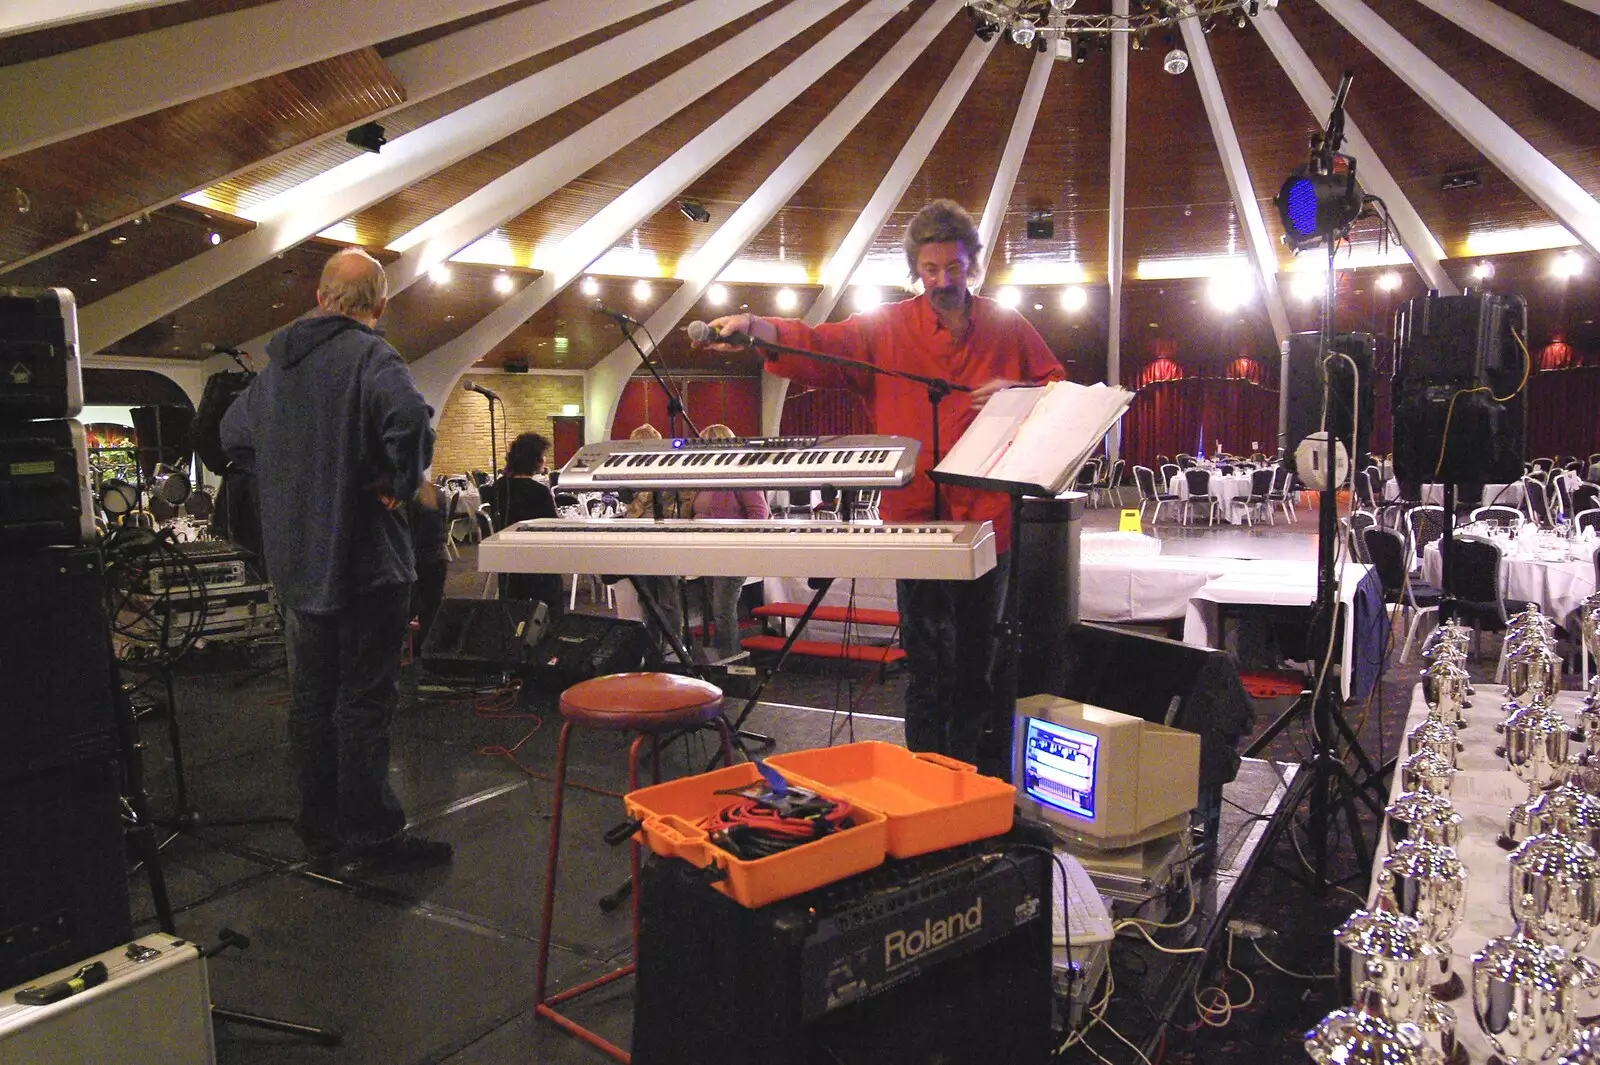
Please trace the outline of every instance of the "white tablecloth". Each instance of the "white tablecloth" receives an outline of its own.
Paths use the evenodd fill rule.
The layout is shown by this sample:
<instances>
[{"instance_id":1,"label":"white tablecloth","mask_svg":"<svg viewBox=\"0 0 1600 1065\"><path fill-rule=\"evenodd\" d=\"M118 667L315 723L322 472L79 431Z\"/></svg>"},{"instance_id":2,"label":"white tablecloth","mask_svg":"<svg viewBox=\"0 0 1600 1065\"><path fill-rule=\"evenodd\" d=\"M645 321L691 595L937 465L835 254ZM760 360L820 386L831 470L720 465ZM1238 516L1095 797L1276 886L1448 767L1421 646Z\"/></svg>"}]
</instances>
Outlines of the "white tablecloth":
<instances>
[{"instance_id":1,"label":"white tablecloth","mask_svg":"<svg viewBox=\"0 0 1600 1065\"><path fill-rule=\"evenodd\" d=\"M1251 478L1247 475L1223 475L1212 471L1209 476L1210 494L1217 498L1219 518L1235 524L1243 523L1242 507L1233 507L1233 501L1249 495ZM1180 501L1187 501L1189 494L1187 479L1181 472L1168 481L1168 491L1178 496Z\"/></svg>"},{"instance_id":2,"label":"white tablecloth","mask_svg":"<svg viewBox=\"0 0 1600 1065\"><path fill-rule=\"evenodd\" d=\"M1533 602L1576 637L1579 630L1575 613L1582 600L1594 593L1596 587L1592 555L1593 542L1578 545L1588 550L1588 555L1578 560L1561 562L1547 562L1531 556L1509 553L1504 557L1502 577L1506 600ZM1425 546L1423 558L1423 581L1436 587L1440 586L1442 566L1438 541ZM1516 550L1515 542L1507 541Z\"/></svg>"},{"instance_id":3,"label":"white tablecloth","mask_svg":"<svg viewBox=\"0 0 1600 1065\"><path fill-rule=\"evenodd\" d=\"M1457 502L1476 507L1492 505L1522 509L1522 481L1514 481L1510 484L1487 484L1483 486L1483 496L1479 499L1467 499L1461 496L1460 488L1456 488ZM1422 502L1433 507L1444 507L1444 484L1430 484L1422 485ZM1400 499L1400 486L1392 477L1383 485L1384 499Z\"/></svg>"},{"instance_id":4,"label":"white tablecloth","mask_svg":"<svg viewBox=\"0 0 1600 1065\"><path fill-rule=\"evenodd\" d=\"M1221 647L1222 637L1219 606L1224 605L1245 605L1310 607L1316 599L1317 567L1315 561L1273 560L1255 560L1248 564L1236 560L1231 562L1226 572L1203 585L1190 597L1184 616L1184 642L1198 646ZM1344 630L1341 660L1342 696L1349 700L1354 686L1354 655L1358 642L1356 632L1357 611L1355 605L1357 589L1371 567L1355 563L1348 563L1340 568L1340 600L1344 607Z\"/></svg>"},{"instance_id":5,"label":"white tablecloth","mask_svg":"<svg viewBox=\"0 0 1600 1065\"><path fill-rule=\"evenodd\" d=\"M1491 939L1513 931L1509 902L1509 866L1506 853L1495 842L1505 827L1510 807L1526 799L1529 789L1510 772L1504 759L1493 753L1499 740L1492 727L1504 717L1499 708L1507 696L1505 687L1480 683L1465 715L1469 726L1460 733L1465 748L1459 756L1450 796L1454 809L1463 818L1461 846L1456 850L1467 871L1465 918L1450 942L1453 969L1471 989L1471 957ZM1474 1063L1486 1062L1493 1051L1476 1022L1469 994L1448 1003L1457 1015L1458 1037ZM1419 685L1414 689L1405 728L1408 733L1428 716ZM1572 721L1582 697L1579 692L1560 692L1553 705ZM1388 848L1381 838L1372 868L1375 879ZM1401 792L1401 773L1394 772L1390 801ZM1376 883L1369 888L1369 907L1376 899ZM1585 954L1600 961L1595 943Z\"/></svg>"}]
</instances>

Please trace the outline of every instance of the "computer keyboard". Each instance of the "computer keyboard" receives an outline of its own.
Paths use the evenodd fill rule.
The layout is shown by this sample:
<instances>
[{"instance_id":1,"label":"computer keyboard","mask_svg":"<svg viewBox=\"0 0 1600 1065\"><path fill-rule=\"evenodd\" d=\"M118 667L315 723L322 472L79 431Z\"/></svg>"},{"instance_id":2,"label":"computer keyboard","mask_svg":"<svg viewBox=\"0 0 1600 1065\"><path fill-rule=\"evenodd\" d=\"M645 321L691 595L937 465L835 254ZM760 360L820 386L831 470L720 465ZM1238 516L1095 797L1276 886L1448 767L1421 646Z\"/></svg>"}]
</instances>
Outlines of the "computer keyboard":
<instances>
[{"instance_id":1,"label":"computer keyboard","mask_svg":"<svg viewBox=\"0 0 1600 1065\"><path fill-rule=\"evenodd\" d=\"M1054 863L1053 943L1058 946L1067 945L1069 931L1071 944L1076 945L1110 941L1113 937L1112 923L1104 903L1086 869L1070 852L1057 848L1055 853L1059 861ZM1066 884L1062 878L1063 868L1066 874Z\"/></svg>"}]
</instances>

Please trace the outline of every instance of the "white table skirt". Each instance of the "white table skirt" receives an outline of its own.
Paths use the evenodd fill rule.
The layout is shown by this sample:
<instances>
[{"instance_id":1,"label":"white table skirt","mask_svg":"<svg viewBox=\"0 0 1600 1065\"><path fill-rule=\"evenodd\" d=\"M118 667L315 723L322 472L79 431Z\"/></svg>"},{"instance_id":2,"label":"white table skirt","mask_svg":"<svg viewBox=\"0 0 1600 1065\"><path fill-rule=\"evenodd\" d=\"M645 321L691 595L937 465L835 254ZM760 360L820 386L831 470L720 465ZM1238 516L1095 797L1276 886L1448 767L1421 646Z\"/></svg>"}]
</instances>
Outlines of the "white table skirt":
<instances>
[{"instance_id":1,"label":"white table skirt","mask_svg":"<svg viewBox=\"0 0 1600 1065\"><path fill-rule=\"evenodd\" d=\"M1547 562L1534 558L1508 556L1503 559L1502 580L1506 599L1521 602L1533 602L1575 636L1579 633L1575 613L1581 602L1596 590L1592 558L1562 562ZM1423 581L1436 587L1441 584L1442 566L1439 545L1436 541L1425 546L1423 558ZM1592 553L1593 543L1586 545Z\"/></svg>"},{"instance_id":2,"label":"white table skirt","mask_svg":"<svg viewBox=\"0 0 1600 1065\"><path fill-rule=\"evenodd\" d=\"M1502 505L1522 509L1524 501L1524 491L1519 481L1507 484L1485 484L1479 500L1458 500L1474 507L1482 505ZM1443 506L1443 485L1438 483L1424 483L1421 488L1422 503L1428 505ZM1384 484L1385 499L1399 499L1398 483L1392 478Z\"/></svg>"},{"instance_id":3,"label":"white table skirt","mask_svg":"<svg viewBox=\"0 0 1600 1065\"><path fill-rule=\"evenodd\" d=\"M1219 517L1233 524L1243 523L1242 508L1234 508L1233 502L1250 494L1250 477L1238 475L1224 475L1212 472L1209 480L1210 494L1217 498ZM1168 492L1178 496L1180 502L1187 501L1189 494L1187 479L1181 472L1168 481Z\"/></svg>"}]
</instances>

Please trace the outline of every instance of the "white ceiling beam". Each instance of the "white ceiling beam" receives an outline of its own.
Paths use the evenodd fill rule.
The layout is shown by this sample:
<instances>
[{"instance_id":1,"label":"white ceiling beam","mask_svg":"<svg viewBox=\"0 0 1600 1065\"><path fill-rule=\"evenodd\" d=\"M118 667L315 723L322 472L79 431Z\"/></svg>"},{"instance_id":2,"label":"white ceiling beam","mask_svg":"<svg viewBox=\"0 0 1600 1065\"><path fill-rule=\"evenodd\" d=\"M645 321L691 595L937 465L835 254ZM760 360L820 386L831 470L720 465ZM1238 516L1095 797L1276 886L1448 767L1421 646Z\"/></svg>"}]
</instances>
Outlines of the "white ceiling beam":
<instances>
[{"instance_id":1,"label":"white ceiling beam","mask_svg":"<svg viewBox=\"0 0 1600 1065\"><path fill-rule=\"evenodd\" d=\"M1518 62L1531 71L1595 109L1600 111L1600 61L1566 42L1487 0L1417 0L1423 5Z\"/></svg>"},{"instance_id":2,"label":"white ceiling beam","mask_svg":"<svg viewBox=\"0 0 1600 1065\"><path fill-rule=\"evenodd\" d=\"M1128 103L1130 44L1127 34L1113 34L1112 38L1111 73L1107 275L1108 296L1106 381L1111 386L1120 386L1120 350L1126 214L1126 156L1128 125ZM1120 455L1121 424L1120 418L1109 433L1108 454L1113 460ZM1113 0L1113 15L1125 20L1129 14L1128 0Z\"/></svg>"},{"instance_id":3,"label":"white ceiling beam","mask_svg":"<svg viewBox=\"0 0 1600 1065\"><path fill-rule=\"evenodd\" d=\"M936 0L921 17L689 259L678 272L683 284L645 323L647 336L664 337L686 316L725 268L766 226L864 118L963 6L963 0ZM610 427L624 386L640 362L637 353L627 343L618 346L586 374L584 408L591 414L585 429L591 440L603 440Z\"/></svg>"},{"instance_id":4,"label":"white ceiling beam","mask_svg":"<svg viewBox=\"0 0 1600 1065\"><path fill-rule=\"evenodd\" d=\"M813 326L828 320L850 279L891 214L901 201L964 97L992 49L994 42L974 39L968 45L838 248L823 267L820 277L822 289L804 315L804 322Z\"/></svg>"},{"instance_id":5,"label":"white ceiling beam","mask_svg":"<svg viewBox=\"0 0 1600 1065\"><path fill-rule=\"evenodd\" d=\"M1281 345L1290 335L1290 327L1285 305L1277 280L1277 257L1269 236L1205 37L1195 18L1185 18L1181 23L1185 43L1213 136L1216 141L1235 208L1246 229L1246 247L1276 340Z\"/></svg>"},{"instance_id":6,"label":"white ceiling beam","mask_svg":"<svg viewBox=\"0 0 1600 1065\"><path fill-rule=\"evenodd\" d=\"M551 251L541 276L453 340L410 364L419 389L439 408L457 378L553 298L606 251L747 139L899 11L899 0L868 0L867 4L577 228ZM802 33L842 6L848 0L795 0L786 7L710 52L692 66L719 71L718 80L732 75ZM659 106L654 89L647 95Z\"/></svg>"},{"instance_id":7,"label":"white ceiling beam","mask_svg":"<svg viewBox=\"0 0 1600 1065\"><path fill-rule=\"evenodd\" d=\"M995 262L997 240L1055 62L1054 42L1050 41L1046 51L1036 52L980 222L979 233L984 257L981 271L973 290L981 291Z\"/></svg>"},{"instance_id":8,"label":"white ceiling beam","mask_svg":"<svg viewBox=\"0 0 1600 1065\"><path fill-rule=\"evenodd\" d=\"M1600 14L1600 0L1567 0L1568 3L1572 5L1595 14Z\"/></svg>"},{"instance_id":9,"label":"white ceiling beam","mask_svg":"<svg viewBox=\"0 0 1600 1065\"><path fill-rule=\"evenodd\" d=\"M1447 295L1459 294L1459 289L1443 267L1444 250L1356 124L1347 117L1345 127L1348 152L1357 160L1359 180L1364 189L1383 201L1400 235L1401 241L1416 268L1429 287ZM1276 11L1262 10L1252 22L1318 122L1331 108L1334 95L1304 50L1294 38Z\"/></svg>"},{"instance_id":10,"label":"white ceiling beam","mask_svg":"<svg viewBox=\"0 0 1600 1065\"><path fill-rule=\"evenodd\" d=\"M574 101L759 6L759 0L696 0L689 4L524 79L388 143L381 154L364 153L260 204L254 212L257 228L81 309L80 328L84 351L95 351L213 290L332 225L535 122Z\"/></svg>"},{"instance_id":11,"label":"white ceiling beam","mask_svg":"<svg viewBox=\"0 0 1600 1065\"><path fill-rule=\"evenodd\" d=\"M1316 0L1325 9L1479 151L1560 224L1566 227L1593 254L1600 255L1600 203L1423 53L1358 0Z\"/></svg>"},{"instance_id":12,"label":"white ceiling beam","mask_svg":"<svg viewBox=\"0 0 1600 1065\"><path fill-rule=\"evenodd\" d=\"M0 69L0 158L52 143L98 128L206 96L496 6L501 0L462 0L446 6L431 0L281 0L107 41Z\"/></svg>"},{"instance_id":13,"label":"white ceiling beam","mask_svg":"<svg viewBox=\"0 0 1600 1065\"><path fill-rule=\"evenodd\" d=\"M129 12L170 5L178 0L12 0L0 9L0 38Z\"/></svg>"}]
</instances>

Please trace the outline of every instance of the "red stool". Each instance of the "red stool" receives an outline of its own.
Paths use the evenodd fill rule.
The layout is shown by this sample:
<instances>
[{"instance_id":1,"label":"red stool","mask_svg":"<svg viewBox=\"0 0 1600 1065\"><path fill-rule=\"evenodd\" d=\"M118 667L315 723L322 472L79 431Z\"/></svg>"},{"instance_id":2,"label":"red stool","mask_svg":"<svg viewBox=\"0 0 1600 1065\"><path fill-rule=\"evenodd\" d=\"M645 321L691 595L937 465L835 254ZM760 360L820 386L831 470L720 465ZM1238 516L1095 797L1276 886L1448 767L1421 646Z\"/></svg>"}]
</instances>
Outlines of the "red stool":
<instances>
[{"instance_id":1,"label":"red stool","mask_svg":"<svg viewBox=\"0 0 1600 1065\"><path fill-rule=\"evenodd\" d=\"M634 972L634 963L553 995L546 996L548 964L559 850L568 745L573 727L636 733L629 750L628 791L637 789L640 747L647 738L651 740L654 778L659 782L659 762L654 757L661 734L711 724L719 730L725 764L733 764L732 736L722 712L722 692L715 686L700 680L658 672L619 673L584 681L565 690L559 702L563 723L559 736L536 973L535 1013L625 1064L631 1055L556 1010L555 1006ZM639 903L640 851L637 841L631 843L633 948L637 958L640 914Z\"/></svg>"}]
</instances>

